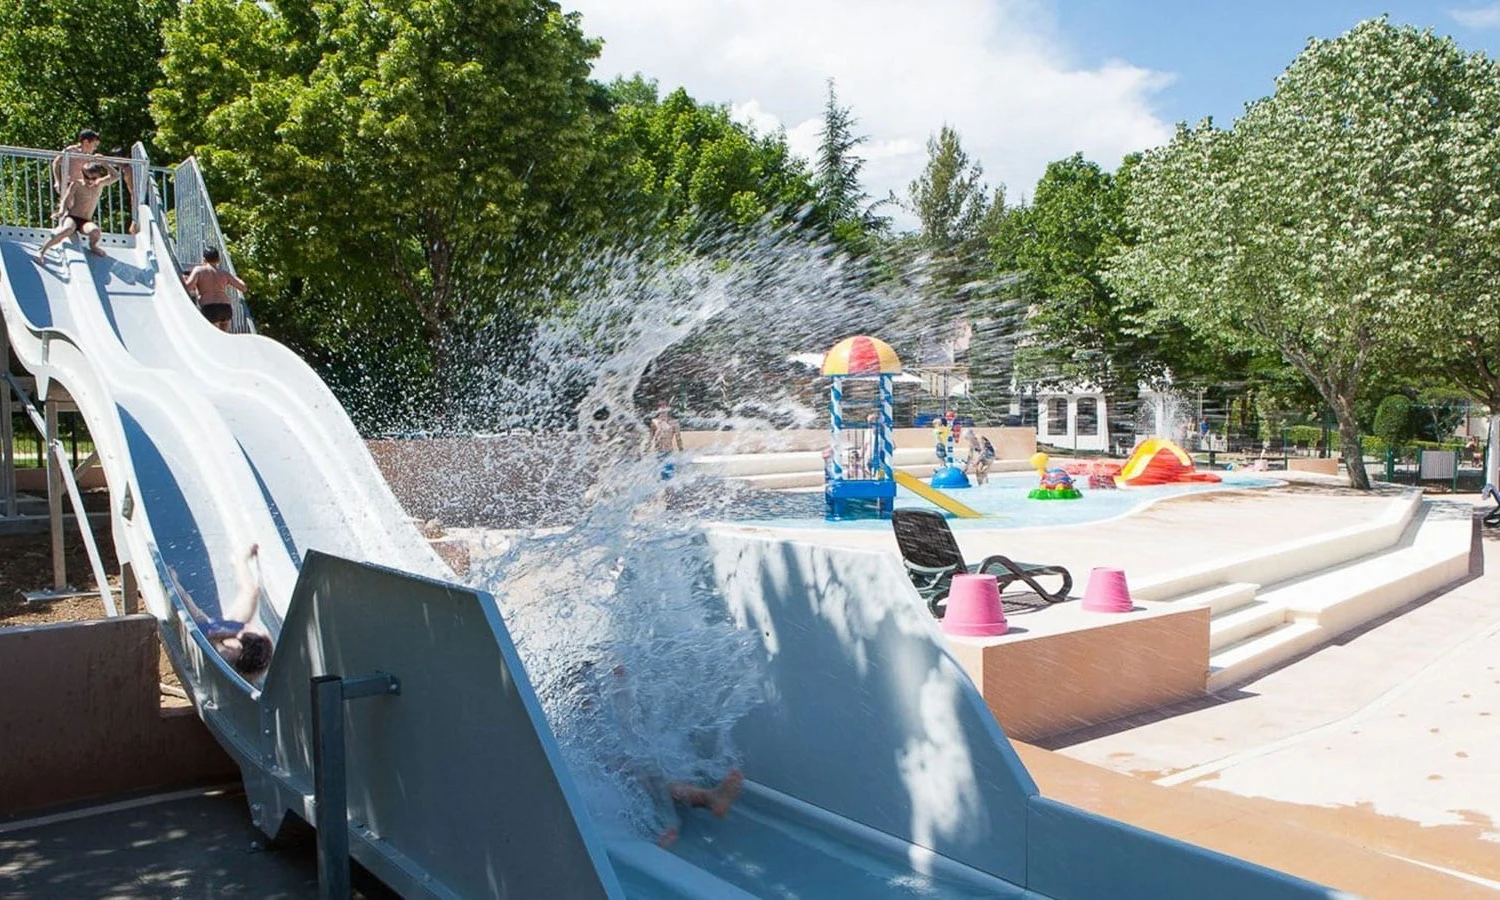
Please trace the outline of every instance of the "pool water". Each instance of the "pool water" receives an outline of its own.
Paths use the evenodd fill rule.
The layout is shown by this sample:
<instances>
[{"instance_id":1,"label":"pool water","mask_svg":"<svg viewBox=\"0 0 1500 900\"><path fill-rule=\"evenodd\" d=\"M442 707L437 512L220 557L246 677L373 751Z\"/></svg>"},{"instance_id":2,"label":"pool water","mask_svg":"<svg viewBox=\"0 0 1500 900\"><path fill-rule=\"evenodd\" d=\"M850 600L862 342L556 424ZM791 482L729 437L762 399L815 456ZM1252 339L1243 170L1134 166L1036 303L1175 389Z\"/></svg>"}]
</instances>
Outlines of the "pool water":
<instances>
[{"instance_id":1,"label":"pool water","mask_svg":"<svg viewBox=\"0 0 1500 900\"><path fill-rule=\"evenodd\" d=\"M1080 524L1118 517L1140 507L1162 499L1196 493L1277 486L1284 482L1267 476L1225 472L1221 483L1188 483L1116 489L1088 489L1083 478L1077 484L1084 496L1076 500L1037 501L1026 495L1037 486L1036 474L992 476L987 485L944 491L962 503L983 514L983 518L970 519L947 516L954 530L1039 527ZM824 518L825 505L822 491L788 492L753 493L731 518L738 524L772 528L850 530L889 530L889 523L877 518L830 522ZM908 508L936 510L938 509L904 488L898 488L895 504L898 509Z\"/></svg>"}]
</instances>

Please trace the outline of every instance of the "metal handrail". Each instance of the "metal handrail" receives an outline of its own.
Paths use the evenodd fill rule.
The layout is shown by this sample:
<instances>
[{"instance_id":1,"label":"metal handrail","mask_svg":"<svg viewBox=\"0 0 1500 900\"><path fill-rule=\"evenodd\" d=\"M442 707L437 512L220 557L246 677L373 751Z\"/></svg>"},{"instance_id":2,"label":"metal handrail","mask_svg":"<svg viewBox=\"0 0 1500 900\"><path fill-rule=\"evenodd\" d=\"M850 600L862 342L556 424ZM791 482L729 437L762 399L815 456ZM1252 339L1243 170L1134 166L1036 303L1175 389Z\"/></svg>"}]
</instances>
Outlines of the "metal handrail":
<instances>
[{"instance_id":1,"label":"metal handrail","mask_svg":"<svg viewBox=\"0 0 1500 900\"><path fill-rule=\"evenodd\" d=\"M202 171L195 157L191 157L175 168L173 183L176 191L175 220L172 231L173 249L180 265L194 266L202 262L203 247L211 244L220 250L222 268L237 276L225 239L202 176ZM231 327L234 332L254 333L255 327L248 306L240 293L230 288L228 292L233 302L234 319Z\"/></svg>"},{"instance_id":2,"label":"metal handrail","mask_svg":"<svg viewBox=\"0 0 1500 900\"><path fill-rule=\"evenodd\" d=\"M48 232L58 223L53 214L59 198L53 188L52 165L63 156L63 152L0 145L0 225ZM101 194L95 220L105 234L126 235L134 216L135 182L142 180L141 161L132 158L93 154L88 157L123 170L130 175L129 186L124 178L106 187ZM148 169L152 181L170 177L170 170Z\"/></svg>"},{"instance_id":3,"label":"metal handrail","mask_svg":"<svg viewBox=\"0 0 1500 900\"><path fill-rule=\"evenodd\" d=\"M153 166L142 144L136 142L129 157L92 154L88 157L119 168L130 174L129 188L124 177L103 190L95 220L105 235L130 238L132 225L141 226L141 206L146 205L162 223L178 265L191 267L201 262L203 246L211 244L221 249L222 266L231 273L236 273L197 161L192 158L175 167ZM0 145L0 226L31 231L40 239L57 224L53 216L58 199L53 187L51 167L65 152ZM239 292L230 292L234 315L232 330L254 334L255 326L248 306Z\"/></svg>"},{"instance_id":4,"label":"metal handrail","mask_svg":"<svg viewBox=\"0 0 1500 900\"><path fill-rule=\"evenodd\" d=\"M53 456L53 465L65 485L107 616L113 617L119 614L90 524L87 512L84 506L74 473L69 463L62 442L49 434L45 420L36 410L24 388L9 372L2 373L10 388L21 401L21 406L39 433L47 440Z\"/></svg>"}]
</instances>

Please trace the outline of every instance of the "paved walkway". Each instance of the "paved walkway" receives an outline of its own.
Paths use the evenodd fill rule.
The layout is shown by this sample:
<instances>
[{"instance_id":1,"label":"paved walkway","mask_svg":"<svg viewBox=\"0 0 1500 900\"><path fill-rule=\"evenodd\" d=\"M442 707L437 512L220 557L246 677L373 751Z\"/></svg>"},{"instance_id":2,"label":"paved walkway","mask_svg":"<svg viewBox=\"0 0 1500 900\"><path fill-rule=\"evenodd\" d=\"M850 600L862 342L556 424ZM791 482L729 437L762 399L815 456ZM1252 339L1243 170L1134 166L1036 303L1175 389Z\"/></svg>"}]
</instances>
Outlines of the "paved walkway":
<instances>
[{"instance_id":1,"label":"paved walkway","mask_svg":"<svg viewBox=\"0 0 1500 900\"><path fill-rule=\"evenodd\" d=\"M1047 742L1070 757L1164 784L1258 799L1283 819L1346 834L1385 852L1479 876L1500 887L1500 701L1500 536L1492 534L1485 547L1489 574L1393 615L1289 665L1222 695Z\"/></svg>"},{"instance_id":2,"label":"paved walkway","mask_svg":"<svg viewBox=\"0 0 1500 900\"><path fill-rule=\"evenodd\" d=\"M250 820L244 795L236 790L187 792L165 798L146 798L20 822L0 820L0 896L10 900L56 900L60 898L108 898L115 900L240 897L261 900L313 900L319 896L315 846L310 840L270 849ZM356 898L391 898L395 896L356 867Z\"/></svg>"}]
</instances>

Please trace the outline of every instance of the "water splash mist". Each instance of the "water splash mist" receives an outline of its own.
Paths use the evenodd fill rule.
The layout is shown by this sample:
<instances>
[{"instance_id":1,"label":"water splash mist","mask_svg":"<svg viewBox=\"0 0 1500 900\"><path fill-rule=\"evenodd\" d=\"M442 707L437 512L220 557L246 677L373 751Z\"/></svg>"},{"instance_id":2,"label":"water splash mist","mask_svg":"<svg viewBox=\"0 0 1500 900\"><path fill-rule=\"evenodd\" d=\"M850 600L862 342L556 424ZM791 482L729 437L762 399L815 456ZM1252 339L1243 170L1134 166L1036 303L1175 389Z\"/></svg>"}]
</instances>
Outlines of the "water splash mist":
<instances>
[{"instance_id":1,"label":"water splash mist","mask_svg":"<svg viewBox=\"0 0 1500 900\"><path fill-rule=\"evenodd\" d=\"M743 499L745 487L695 473L686 459L674 459L677 478L663 479L663 460L645 447L647 425L639 411L656 399L693 395L703 406L678 410L696 428L770 431L776 426L821 424L822 406L808 373L789 379L781 366L790 354L822 350L842 337L909 319L921 273L886 280L884 288L831 249L784 230L767 229L668 252L659 247L600 253L587 269L586 288L570 293L564 311L540 323L525 348L469 341L463 391L448 407L453 430L542 430L555 438L532 463L553 484L588 485L581 503L555 528L517 533L506 551L474 565L469 580L496 595L562 749L596 819L656 835L676 823L663 783L670 780L713 782L741 764L733 742L733 726L762 700L761 651L754 634L737 626L718 592L704 523Z\"/></svg>"}]
</instances>

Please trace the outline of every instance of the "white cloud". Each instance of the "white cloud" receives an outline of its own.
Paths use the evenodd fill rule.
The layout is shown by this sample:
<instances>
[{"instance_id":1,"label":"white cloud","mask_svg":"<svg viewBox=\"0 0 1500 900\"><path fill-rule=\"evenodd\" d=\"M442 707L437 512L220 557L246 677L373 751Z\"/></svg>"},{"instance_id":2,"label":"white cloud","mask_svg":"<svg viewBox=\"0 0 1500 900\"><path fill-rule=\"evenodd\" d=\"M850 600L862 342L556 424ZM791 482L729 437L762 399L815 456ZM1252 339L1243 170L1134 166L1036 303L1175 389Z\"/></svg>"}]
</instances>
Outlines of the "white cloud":
<instances>
[{"instance_id":1,"label":"white cloud","mask_svg":"<svg viewBox=\"0 0 1500 900\"><path fill-rule=\"evenodd\" d=\"M660 0L570 0L583 15L585 32L607 42L595 71L600 79L639 71L668 90L680 84L701 101L729 104L737 118L762 130L785 127L792 149L807 157L816 148L827 78L834 77L841 103L851 107L868 142L863 145L865 189L878 198L893 190L901 197L926 161L926 140L945 123L957 128L970 155L981 161L991 187L1003 182L1011 199L1030 195L1047 162L1079 151L1111 169L1126 153L1161 144L1172 130L1152 109L1152 97L1170 82L1170 76L1118 61L1087 69L1074 64L1065 38L1056 33L1047 3L1037 0Z\"/></svg>"},{"instance_id":2,"label":"white cloud","mask_svg":"<svg viewBox=\"0 0 1500 900\"><path fill-rule=\"evenodd\" d=\"M1500 2L1495 2L1485 6L1463 9L1450 10L1450 15L1463 26L1470 29L1479 30L1500 27Z\"/></svg>"}]
</instances>

